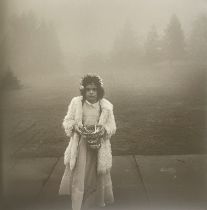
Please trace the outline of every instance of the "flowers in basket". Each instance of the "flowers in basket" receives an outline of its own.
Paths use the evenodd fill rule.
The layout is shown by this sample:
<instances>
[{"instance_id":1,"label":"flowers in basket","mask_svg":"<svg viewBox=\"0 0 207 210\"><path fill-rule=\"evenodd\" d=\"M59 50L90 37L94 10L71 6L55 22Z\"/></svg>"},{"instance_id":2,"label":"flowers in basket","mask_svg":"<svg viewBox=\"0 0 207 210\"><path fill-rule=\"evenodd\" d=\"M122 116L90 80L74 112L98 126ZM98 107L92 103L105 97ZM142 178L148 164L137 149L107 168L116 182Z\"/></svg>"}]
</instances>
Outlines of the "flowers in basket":
<instances>
[{"instance_id":1,"label":"flowers in basket","mask_svg":"<svg viewBox=\"0 0 207 210\"><path fill-rule=\"evenodd\" d=\"M94 149L99 149L101 146L101 138L103 137L104 133L100 126L96 125L87 125L83 126L83 127L81 131L81 134L86 140L89 147L89 148Z\"/></svg>"}]
</instances>

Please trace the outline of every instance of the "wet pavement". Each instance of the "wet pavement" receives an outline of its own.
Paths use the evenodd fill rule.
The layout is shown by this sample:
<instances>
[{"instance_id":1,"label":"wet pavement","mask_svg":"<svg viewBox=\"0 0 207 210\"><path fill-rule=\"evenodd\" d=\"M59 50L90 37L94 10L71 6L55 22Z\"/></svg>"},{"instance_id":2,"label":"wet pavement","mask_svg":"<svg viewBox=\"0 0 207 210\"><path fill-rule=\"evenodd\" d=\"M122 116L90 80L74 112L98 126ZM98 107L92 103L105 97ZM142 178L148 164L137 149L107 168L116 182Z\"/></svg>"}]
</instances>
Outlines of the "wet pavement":
<instances>
[{"instance_id":1,"label":"wet pavement","mask_svg":"<svg viewBox=\"0 0 207 210\"><path fill-rule=\"evenodd\" d=\"M113 156L113 167L111 172L112 178L115 201L113 205L105 207L105 209L164 209L176 209L180 210L187 209L189 210L206 209L207 203L207 155L179 155L157 156L128 155L126 156ZM4 166L4 184L3 188L5 197L4 201L4 209L21 210L50 210L71 210L71 202L69 196L58 196L59 185L64 171L63 157L58 158L52 157L46 158L22 158L18 159L9 167Z\"/></svg>"}]
</instances>

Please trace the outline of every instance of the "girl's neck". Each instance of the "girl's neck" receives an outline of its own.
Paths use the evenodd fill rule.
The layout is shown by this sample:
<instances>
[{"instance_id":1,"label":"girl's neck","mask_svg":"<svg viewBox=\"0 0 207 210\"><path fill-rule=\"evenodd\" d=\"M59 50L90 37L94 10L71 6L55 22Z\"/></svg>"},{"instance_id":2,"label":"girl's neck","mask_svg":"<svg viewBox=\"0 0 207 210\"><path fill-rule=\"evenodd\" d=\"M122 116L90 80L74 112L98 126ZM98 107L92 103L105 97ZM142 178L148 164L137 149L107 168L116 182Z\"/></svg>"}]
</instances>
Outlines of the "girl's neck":
<instances>
[{"instance_id":1,"label":"girl's neck","mask_svg":"<svg viewBox=\"0 0 207 210\"><path fill-rule=\"evenodd\" d=\"M91 101L87 100L89 103L94 104L98 102L98 100L94 101Z\"/></svg>"}]
</instances>

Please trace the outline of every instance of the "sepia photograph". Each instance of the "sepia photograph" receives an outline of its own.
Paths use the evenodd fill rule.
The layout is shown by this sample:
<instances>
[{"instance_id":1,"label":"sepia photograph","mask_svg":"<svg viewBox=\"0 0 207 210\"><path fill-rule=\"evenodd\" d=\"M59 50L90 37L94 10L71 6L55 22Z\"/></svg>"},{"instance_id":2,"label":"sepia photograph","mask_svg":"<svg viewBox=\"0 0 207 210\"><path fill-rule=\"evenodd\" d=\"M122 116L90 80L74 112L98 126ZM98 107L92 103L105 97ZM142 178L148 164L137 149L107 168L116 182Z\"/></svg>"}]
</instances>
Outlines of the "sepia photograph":
<instances>
[{"instance_id":1,"label":"sepia photograph","mask_svg":"<svg viewBox=\"0 0 207 210\"><path fill-rule=\"evenodd\" d=\"M207 94L207 0L107 0L6 0L1 2L0 23L0 102L0 209L5 210L132 210L207 210L207 126L206 122Z\"/></svg>"}]
</instances>

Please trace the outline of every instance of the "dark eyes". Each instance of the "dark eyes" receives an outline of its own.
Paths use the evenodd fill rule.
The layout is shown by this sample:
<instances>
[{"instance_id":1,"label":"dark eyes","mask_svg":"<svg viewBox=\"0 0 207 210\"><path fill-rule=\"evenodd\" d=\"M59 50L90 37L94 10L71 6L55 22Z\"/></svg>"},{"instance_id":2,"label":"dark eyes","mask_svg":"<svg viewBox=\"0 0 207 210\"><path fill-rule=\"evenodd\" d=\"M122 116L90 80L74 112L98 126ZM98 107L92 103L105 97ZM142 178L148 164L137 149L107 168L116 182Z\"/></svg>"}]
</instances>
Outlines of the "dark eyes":
<instances>
[{"instance_id":1,"label":"dark eyes","mask_svg":"<svg viewBox=\"0 0 207 210\"><path fill-rule=\"evenodd\" d=\"M91 88L86 88L86 91L92 91L90 90L95 91L98 89L96 88L95 88L89 89Z\"/></svg>"}]
</instances>

